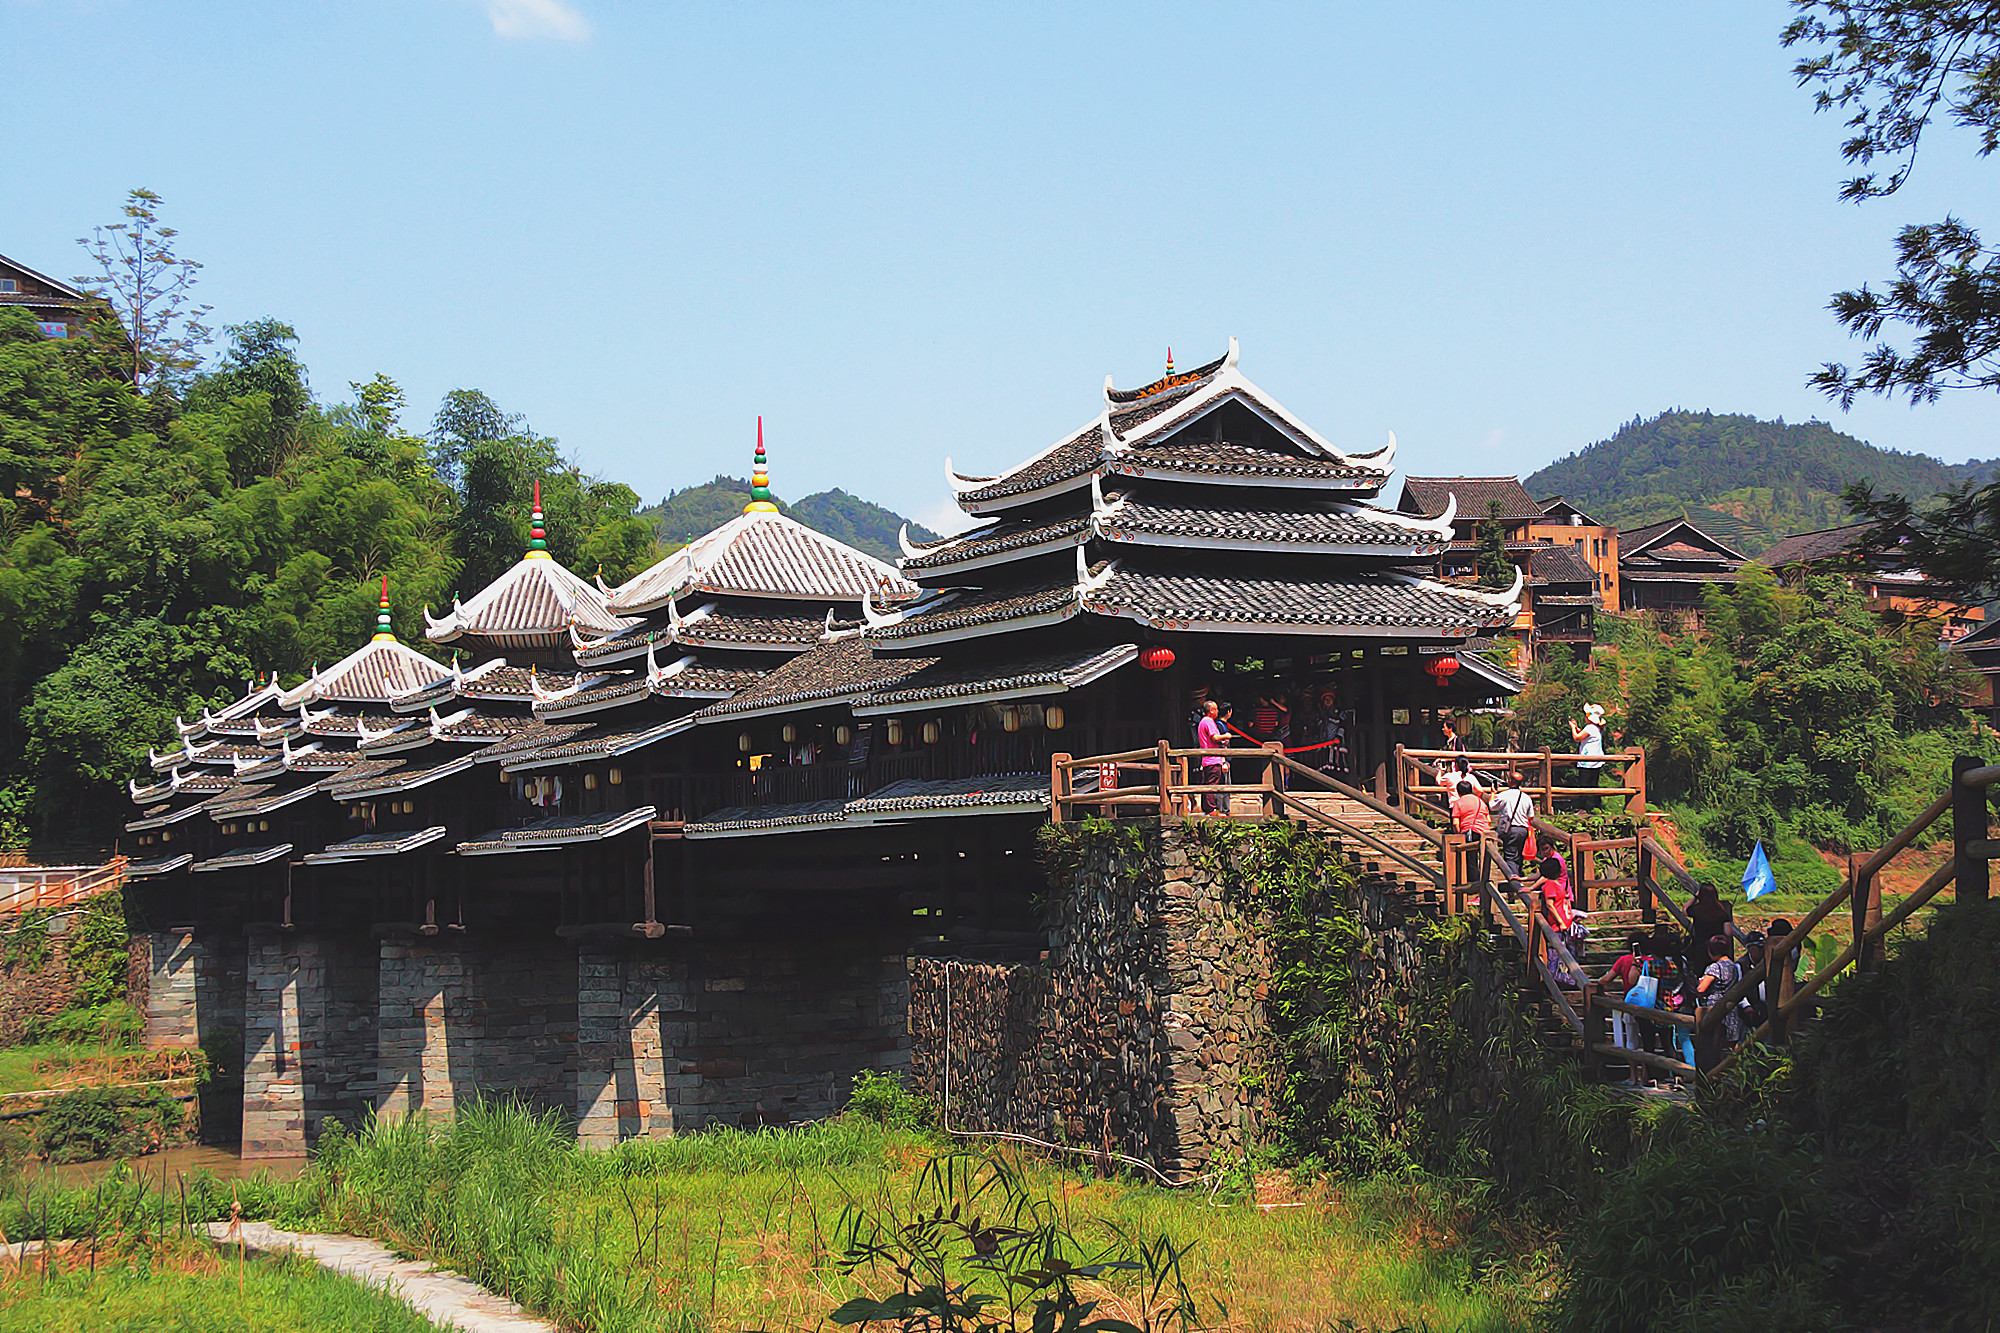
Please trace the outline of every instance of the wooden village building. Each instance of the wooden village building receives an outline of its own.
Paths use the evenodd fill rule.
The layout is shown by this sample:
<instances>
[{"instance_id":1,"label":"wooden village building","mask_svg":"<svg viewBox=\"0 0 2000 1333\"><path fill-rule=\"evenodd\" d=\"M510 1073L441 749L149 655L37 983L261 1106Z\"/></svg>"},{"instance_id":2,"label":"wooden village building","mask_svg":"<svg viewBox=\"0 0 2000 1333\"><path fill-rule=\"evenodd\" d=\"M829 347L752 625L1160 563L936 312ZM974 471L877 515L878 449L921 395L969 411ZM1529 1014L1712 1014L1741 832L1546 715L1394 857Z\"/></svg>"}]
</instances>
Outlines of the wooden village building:
<instances>
[{"instance_id":1,"label":"wooden village building","mask_svg":"<svg viewBox=\"0 0 2000 1333\"><path fill-rule=\"evenodd\" d=\"M130 900L152 951L147 1019L156 1036L242 1051L207 1093L212 1133L240 1124L246 1153L299 1152L330 1116L445 1108L474 1093L506 1093L572 1113L586 1142L828 1114L856 1071L908 1063L909 955L1032 956L1037 946L1035 834L1048 815L1050 758L1189 741L1199 700L1231 701L1245 727L1261 700L1289 703L1286 746L1386 794L1397 743L1432 744L1438 714L1504 700L1521 682L1460 647L1516 623L1529 574L1496 591L1436 574L1453 522L1382 507L1395 445L1364 454L1334 445L1242 375L1233 339L1226 357L1129 391L1107 385L1084 424L1020 464L986 476L947 474L973 530L917 546L894 568L784 517L770 501L761 436L747 511L616 588L582 579L549 557L538 500L528 552L488 587L428 620L424 651L396 640L385 586L377 633L347 658L289 688L269 679L182 727L182 745L153 759L156 781L135 786ZM1550 588L1578 582L1568 566L1542 575Z\"/></svg>"},{"instance_id":2,"label":"wooden village building","mask_svg":"<svg viewBox=\"0 0 2000 1333\"><path fill-rule=\"evenodd\" d=\"M1731 591L1747 556L1685 516L1624 531L1620 535L1620 578L1623 610L1674 613L1699 612L1710 587Z\"/></svg>"}]
</instances>

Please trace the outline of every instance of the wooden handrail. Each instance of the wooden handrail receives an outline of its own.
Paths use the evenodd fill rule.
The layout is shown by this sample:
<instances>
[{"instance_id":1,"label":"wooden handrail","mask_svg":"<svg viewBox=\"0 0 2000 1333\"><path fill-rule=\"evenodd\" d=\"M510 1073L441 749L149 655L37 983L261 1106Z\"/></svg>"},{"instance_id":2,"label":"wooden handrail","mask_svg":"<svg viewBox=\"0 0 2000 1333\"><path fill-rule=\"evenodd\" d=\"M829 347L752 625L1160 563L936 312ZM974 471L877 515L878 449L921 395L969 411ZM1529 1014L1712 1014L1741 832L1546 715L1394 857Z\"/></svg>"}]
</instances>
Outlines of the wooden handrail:
<instances>
[{"instance_id":1,"label":"wooden handrail","mask_svg":"<svg viewBox=\"0 0 2000 1333\"><path fill-rule=\"evenodd\" d=\"M1468 760L1484 759L1532 761L1538 764L1545 756L1544 751L1522 752L1481 752L1410 748L1405 746L1404 755L1415 758L1440 758L1452 760L1462 757ZM1639 756L1629 752L1607 752L1595 755L1547 752L1546 757L1555 762L1597 761L1627 763L1639 762Z\"/></svg>"},{"instance_id":2,"label":"wooden handrail","mask_svg":"<svg viewBox=\"0 0 2000 1333\"><path fill-rule=\"evenodd\" d=\"M1334 792L1352 799L1411 831L1441 843L1442 831L1424 824L1367 792L1297 762L1279 753L1276 757L1278 764L1287 771L1323 785Z\"/></svg>"},{"instance_id":3,"label":"wooden handrail","mask_svg":"<svg viewBox=\"0 0 2000 1333\"><path fill-rule=\"evenodd\" d=\"M1280 805L1287 808L1295 807L1302 814L1329 826L1346 835L1357 838L1421 875L1442 891L1445 878L1442 869L1434 871L1413 857L1359 829L1300 800L1288 792L1279 792Z\"/></svg>"}]
</instances>

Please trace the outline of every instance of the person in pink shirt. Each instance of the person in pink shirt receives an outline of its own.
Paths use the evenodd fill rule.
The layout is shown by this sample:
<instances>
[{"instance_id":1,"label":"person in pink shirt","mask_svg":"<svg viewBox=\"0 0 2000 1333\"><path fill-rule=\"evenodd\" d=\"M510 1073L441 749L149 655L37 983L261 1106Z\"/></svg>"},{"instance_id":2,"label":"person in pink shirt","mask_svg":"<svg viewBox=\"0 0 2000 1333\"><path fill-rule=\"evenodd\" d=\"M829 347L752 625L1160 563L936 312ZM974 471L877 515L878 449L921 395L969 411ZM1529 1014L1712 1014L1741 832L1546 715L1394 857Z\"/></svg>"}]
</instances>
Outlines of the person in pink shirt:
<instances>
[{"instance_id":1,"label":"person in pink shirt","mask_svg":"<svg viewBox=\"0 0 2000 1333\"><path fill-rule=\"evenodd\" d=\"M1227 781L1228 761L1222 752L1228 748L1227 733L1220 720L1220 709L1217 701L1209 700L1204 707L1203 715L1197 727L1197 745L1205 752L1201 760L1201 781L1206 785L1222 785ZM1222 793L1204 794L1203 807L1205 814L1227 814L1226 796Z\"/></svg>"}]
</instances>

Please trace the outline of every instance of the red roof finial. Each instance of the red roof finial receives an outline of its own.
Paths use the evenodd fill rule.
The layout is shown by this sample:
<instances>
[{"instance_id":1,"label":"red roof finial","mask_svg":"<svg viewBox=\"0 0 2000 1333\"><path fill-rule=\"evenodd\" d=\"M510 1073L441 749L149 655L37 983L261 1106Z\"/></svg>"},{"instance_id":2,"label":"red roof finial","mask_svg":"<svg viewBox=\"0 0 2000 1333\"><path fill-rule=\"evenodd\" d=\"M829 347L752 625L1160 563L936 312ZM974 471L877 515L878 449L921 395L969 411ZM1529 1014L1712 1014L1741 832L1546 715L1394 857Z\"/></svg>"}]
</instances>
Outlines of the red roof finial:
<instances>
[{"instance_id":1,"label":"red roof finial","mask_svg":"<svg viewBox=\"0 0 2000 1333\"><path fill-rule=\"evenodd\" d=\"M546 534L540 496L540 480L536 478L533 485L533 504L531 512L531 531L528 546L527 558L548 558Z\"/></svg>"},{"instance_id":2,"label":"red roof finial","mask_svg":"<svg viewBox=\"0 0 2000 1333\"><path fill-rule=\"evenodd\" d=\"M1171 347L1167 347L1166 366L1166 373L1170 376L1173 372L1173 359Z\"/></svg>"}]
</instances>

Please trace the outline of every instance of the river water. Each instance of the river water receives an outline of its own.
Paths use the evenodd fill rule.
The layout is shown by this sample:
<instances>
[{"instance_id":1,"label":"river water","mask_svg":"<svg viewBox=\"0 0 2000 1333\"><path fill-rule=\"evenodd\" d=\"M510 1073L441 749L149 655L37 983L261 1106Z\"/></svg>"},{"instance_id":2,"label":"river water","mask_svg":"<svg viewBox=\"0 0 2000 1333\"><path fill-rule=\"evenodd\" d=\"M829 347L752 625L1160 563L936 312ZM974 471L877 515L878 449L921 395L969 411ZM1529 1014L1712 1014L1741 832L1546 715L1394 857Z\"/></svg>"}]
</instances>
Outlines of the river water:
<instances>
[{"instance_id":1,"label":"river water","mask_svg":"<svg viewBox=\"0 0 2000 1333\"><path fill-rule=\"evenodd\" d=\"M274 1180L289 1180L299 1175L309 1160L303 1157L243 1159L232 1149L188 1145L128 1160L133 1171L154 1180L206 1173L225 1180L244 1179L264 1171ZM58 1166L45 1164L27 1169L25 1180L70 1188L91 1186L115 1169L116 1161L95 1161Z\"/></svg>"}]
</instances>

